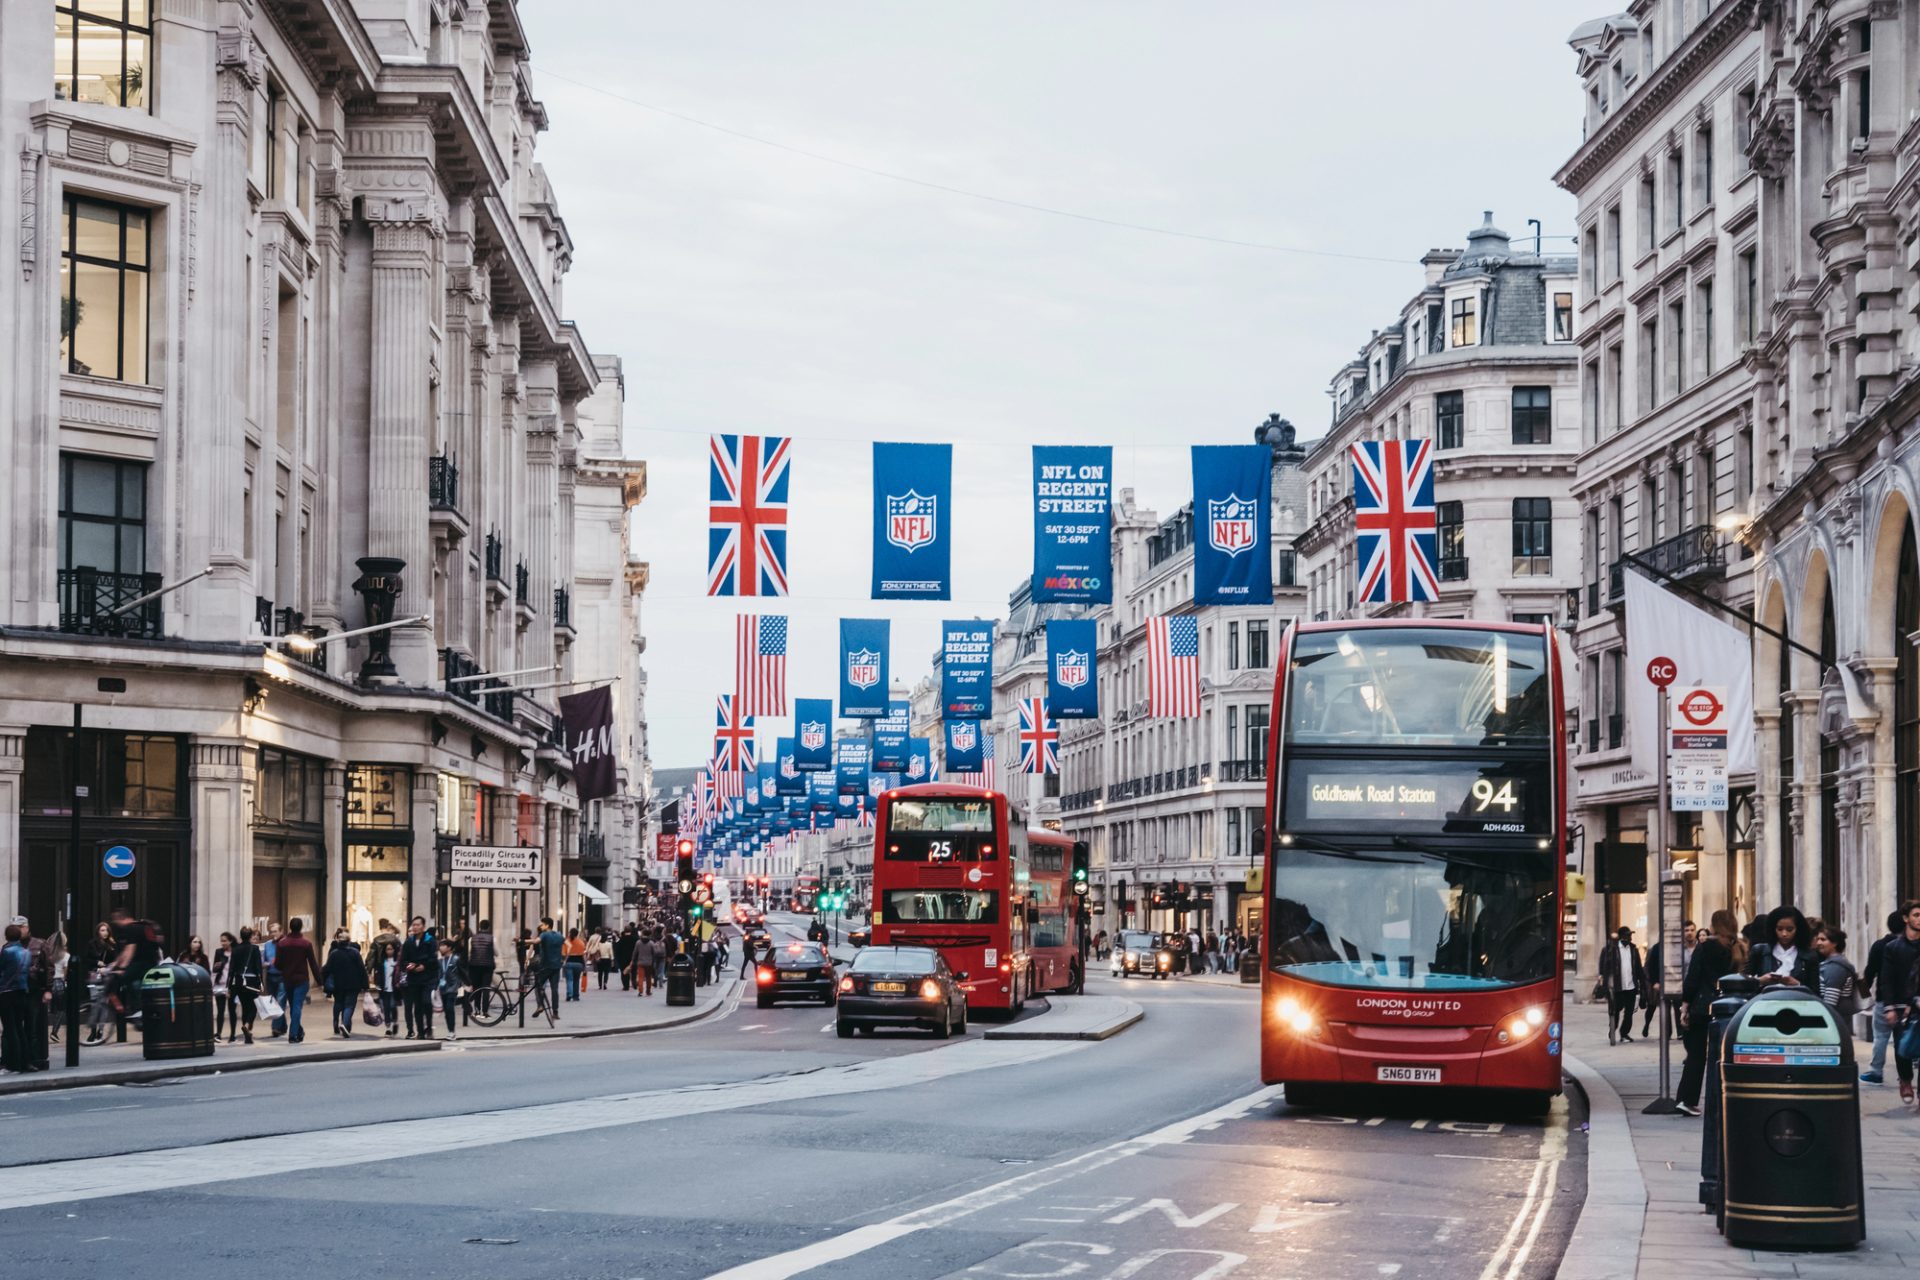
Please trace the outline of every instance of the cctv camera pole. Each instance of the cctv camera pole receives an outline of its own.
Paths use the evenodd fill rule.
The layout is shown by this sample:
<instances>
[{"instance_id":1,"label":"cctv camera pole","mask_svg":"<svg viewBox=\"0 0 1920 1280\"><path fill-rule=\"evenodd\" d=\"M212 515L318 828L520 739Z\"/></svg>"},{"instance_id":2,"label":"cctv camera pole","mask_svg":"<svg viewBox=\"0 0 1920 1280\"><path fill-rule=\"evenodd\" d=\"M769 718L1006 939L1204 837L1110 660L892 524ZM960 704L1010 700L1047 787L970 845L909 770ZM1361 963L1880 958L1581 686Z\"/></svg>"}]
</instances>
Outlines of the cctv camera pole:
<instances>
[{"instance_id":1,"label":"cctv camera pole","mask_svg":"<svg viewBox=\"0 0 1920 1280\"><path fill-rule=\"evenodd\" d=\"M1653 911L1653 944L1661 963L1661 980L1663 987L1675 980L1666 961L1665 903L1671 863L1670 836L1672 825L1669 809L1671 801L1668 759L1671 731L1668 719L1669 686L1662 682L1658 687L1658 748L1656 755L1658 786L1658 809L1654 820L1657 837L1658 888ZM1678 1106L1672 1094L1669 1040L1669 1007L1664 990L1650 994L1658 1003L1660 1019L1659 1046L1659 1095L1643 1108L1643 1115L1677 1114Z\"/></svg>"}]
</instances>

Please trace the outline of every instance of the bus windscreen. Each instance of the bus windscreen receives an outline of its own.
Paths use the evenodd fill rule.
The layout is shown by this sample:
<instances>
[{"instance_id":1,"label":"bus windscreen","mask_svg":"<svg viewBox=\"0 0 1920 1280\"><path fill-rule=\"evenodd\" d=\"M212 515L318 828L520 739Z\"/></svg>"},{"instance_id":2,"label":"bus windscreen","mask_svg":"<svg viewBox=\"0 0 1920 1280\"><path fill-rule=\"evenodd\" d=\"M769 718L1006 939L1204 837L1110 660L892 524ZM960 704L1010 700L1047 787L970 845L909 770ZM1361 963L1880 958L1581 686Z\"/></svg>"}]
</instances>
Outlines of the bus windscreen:
<instances>
[{"instance_id":1,"label":"bus windscreen","mask_svg":"<svg viewBox=\"0 0 1920 1280\"><path fill-rule=\"evenodd\" d=\"M889 803L884 856L890 861L925 862L929 863L995 861L999 856L995 834L994 802L988 798L895 797Z\"/></svg>"}]
</instances>

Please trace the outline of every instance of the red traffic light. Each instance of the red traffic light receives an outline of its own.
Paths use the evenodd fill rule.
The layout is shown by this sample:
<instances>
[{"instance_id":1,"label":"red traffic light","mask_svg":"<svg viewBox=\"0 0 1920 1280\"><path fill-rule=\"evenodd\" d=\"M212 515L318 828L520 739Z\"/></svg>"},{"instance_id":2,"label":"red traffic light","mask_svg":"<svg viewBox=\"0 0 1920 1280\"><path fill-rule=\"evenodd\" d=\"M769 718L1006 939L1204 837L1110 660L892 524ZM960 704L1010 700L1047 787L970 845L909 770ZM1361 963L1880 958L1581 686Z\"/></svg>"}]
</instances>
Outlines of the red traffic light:
<instances>
[{"instance_id":1,"label":"red traffic light","mask_svg":"<svg viewBox=\"0 0 1920 1280\"><path fill-rule=\"evenodd\" d=\"M677 854L681 857L692 857L695 851L695 842L689 838L683 838L678 841L677 848Z\"/></svg>"}]
</instances>

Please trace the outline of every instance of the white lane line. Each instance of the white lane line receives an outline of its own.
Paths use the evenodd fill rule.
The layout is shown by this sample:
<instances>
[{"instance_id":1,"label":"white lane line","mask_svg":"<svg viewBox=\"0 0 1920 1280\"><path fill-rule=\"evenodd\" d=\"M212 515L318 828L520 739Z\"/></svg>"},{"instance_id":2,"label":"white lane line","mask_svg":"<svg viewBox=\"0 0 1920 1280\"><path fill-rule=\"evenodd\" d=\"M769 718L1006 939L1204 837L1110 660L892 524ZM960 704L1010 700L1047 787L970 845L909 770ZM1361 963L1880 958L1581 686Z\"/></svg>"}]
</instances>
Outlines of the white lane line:
<instances>
[{"instance_id":1,"label":"white lane line","mask_svg":"<svg viewBox=\"0 0 1920 1280\"><path fill-rule=\"evenodd\" d=\"M119 1111L134 1109L140 1109L142 1104L122 1104L108 1106L85 1108L84 1111L88 1113Z\"/></svg>"},{"instance_id":2,"label":"white lane line","mask_svg":"<svg viewBox=\"0 0 1920 1280\"><path fill-rule=\"evenodd\" d=\"M1514 1280L1521 1275L1546 1217L1553 1204L1559 1169L1567 1149L1567 1110L1564 1098L1555 1098L1531 1177L1519 1209L1496 1250L1480 1274L1479 1280Z\"/></svg>"},{"instance_id":3,"label":"white lane line","mask_svg":"<svg viewBox=\"0 0 1920 1280\"><path fill-rule=\"evenodd\" d=\"M763 1029L769 1024L747 1024L737 1028L742 1031L750 1031Z\"/></svg>"},{"instance_id":4,"label":"white lane line","mask_svg":"<svg viewBox=\"0 0 1920 1280\"><path fill-rule=\"evenodd\" d=\"M1282 1095L1280 1086L1269 1086L1209 1111L953 1198L793 1250L736 1266L712 1276L708 1280L785 1280L830 1262L840 1261L915 1232L943 1227L969 1215L1028 1198L1035 1191L1165 1145L1182 1143L1211 1124L1242 1116Z\"/></svg>"},{"instance_id":5,"label":"white lane line","mask_svg":"<svg viewBox=\"0 0 1920 1280\"><path fill-rule=\"evenodd\" d=\"M1447 1159L1530 1164L1537 1162L1532 1158L1478 1155L1449 1153L1436 1153L1435 1158Z\"/></svg>"},{"instance_id":6,"label":"white lane line","mask_svg":"<svg viewBox=\"0 0 1920 1280\"><path fill-rule=\"evenodd\" d=\"M32 1170L27 1178L0 1185L0 1210L61 1203L252 1178L284 1170L288 1140L298 1142L304 1169L333 1168L393 1160L395 1151L426 1155L787 1102L924 1085L954 1075L1020 1066L1088 1048L1088 1042L970 1042L940 1052L865 1060L816 1071L725 1083L610 1095L452 1116L393 1121L106 1156L8 1166L12 1170Z\"/></svg>"}]
</instances>

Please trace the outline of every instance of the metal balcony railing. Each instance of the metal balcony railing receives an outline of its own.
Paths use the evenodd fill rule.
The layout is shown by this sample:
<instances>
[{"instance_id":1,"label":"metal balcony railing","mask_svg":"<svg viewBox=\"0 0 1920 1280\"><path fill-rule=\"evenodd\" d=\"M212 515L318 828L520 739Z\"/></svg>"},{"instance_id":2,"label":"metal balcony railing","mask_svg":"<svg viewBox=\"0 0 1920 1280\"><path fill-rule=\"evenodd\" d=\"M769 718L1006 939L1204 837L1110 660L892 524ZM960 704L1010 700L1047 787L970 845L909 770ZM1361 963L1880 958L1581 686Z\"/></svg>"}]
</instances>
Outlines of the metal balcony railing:
<instances>
[{"instance_id":1,"label":"metal balcony railing","mask_svg":"<svg viewBox=\"0 0 1920 1280\"><path fill-rule=\"evenodd\" d=\"M515 598L518 605L525 607L530 607L530 571L524 561L515 564Z\"/></svg>"},{"instance_id":2,"label":"metal balcony railing","mask_svg":"<svg viewBox=\"0 0 1920 1280\"><path fill-rule=\"evenodd\" d=\"M482 669L478 663L452 648L443 648L440 652L444 681L451 681L457 678L482 674ZM446 691L455 697L477 706L481 697L474 691L485 682L469 681L461 684L446 683Z\"/></svg>"},{"instance_id":3,"label":"metal balcony railing","mask_svg":"<svg viewBox=\"0 0 1920 1280\"><path fill-rule=\"evenodd\" d=\"M1221 779L1225 781L1260 781L1266 778L1266 765L1263 759L1253 760L1232 760L1222 761L1219 766Z\"/></svg>"},{"instance_id":4,"label":"metal balcony railing","mask_svg":"<svg viewBox=\"0 0 1920 1280\"><path fill-rule=\"evenodd\" d=\"M1624 725L1624 716L1618 713L1607 716L1607 742L1609 750L1618 749L1623 745Z\"/></svg>"},{"instance_id":5,"label":"metal balcony railing","mask_svg":"<svg viewBox=\"0 0 1920 1280\"><path fill-rule=\"evenodd\" d=\"M490 532L486 535L484 547L484 565L486 577L491 581L505 582L504 563L504 545L497 532Z\"/></svg>"},{"instance_id":6,"label":"metal balcony railing","mask_svg":"<svg viewBox=\"0 0 1920 1280\"><path fill-rule=\"evenodd\" d=\"M430 506L436 509L455 510L459 508L458 467L450 456L435 455L429 458L428 493Z\"/></svg>"},{"instance_id":7,"label":"metal balcony railing","mask_svg":"<svg viewBox=\"0 0 1920 1280\"><path fill-rule=\"evenodd\" d=\"M570 593L566 587L556 587L554 591L553 618L555 627L571 627L570 614Z\"/></svg>"},{"instance_id":8,"label":"metal balcony railing","mask_svg":"<svg viewBox=\"0 0 1920 1280\"><path fill-rule=\"evenodd\" d=\"M1661 574L1676 580L1721 576L1725 569L1725 551L1715 527L1702 525L1692 527L1636 553L1634 558L1653 570L1648 576L1658 579ZM1608 584L1608 603L1619 603L1624 597L1624 570L1632 562L1623 558L1610 565Z\"/></svg>"},{"instance_id":9,"label":"metal balcony railing","mask_svg":"<svg viewBox=\"0 0 1920 1280\"><path fill-rule=\"evenodd\" d=\"M1456 582L1467 580L1469 575L1469 561L1467 557L1442 557L1439 562L1439 577L1441 581Z\"/></svg>"},{"instance_id":10,"label":"metal balcony railing","mask_svg":"<svg viewBox=\"0 0 1920 1280\"><path fill-rule=\"evenodd\" d=\"M106 573L88 567L57 571L57 585L60 606L59 629L71 633L147 639L162 639L162 600L151 600L115 615L113 611L148 593L161 589L161 574Z\"/></svg>"}]
</instances>

